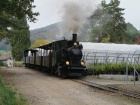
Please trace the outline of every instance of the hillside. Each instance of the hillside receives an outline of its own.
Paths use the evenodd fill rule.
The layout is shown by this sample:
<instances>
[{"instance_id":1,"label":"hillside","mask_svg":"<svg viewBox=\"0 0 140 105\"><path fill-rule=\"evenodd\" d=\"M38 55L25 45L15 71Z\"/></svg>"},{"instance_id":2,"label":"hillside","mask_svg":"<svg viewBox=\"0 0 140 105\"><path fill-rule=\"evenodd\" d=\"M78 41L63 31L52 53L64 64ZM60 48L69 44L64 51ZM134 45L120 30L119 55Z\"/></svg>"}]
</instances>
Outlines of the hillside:
<instances>
[{"instance_id":1,"label":"hillside","mask_svg":"<svg viewBox=\"0 0 140 105\"><path fill-rule=\"evenodd\" d=\"M66 39L72 39L72 37L71 33L67 32L67 31L62 29L62 23L60 22L58 23L57 23L44 27L32 30L30 30L30 36L31 44L32 44L37 40L43 40L41 39L45 40L49 40L51 41L55 40L59 40L63 39L64 36ZM85 24L84 27L82 27L80 31L76 34L78 34L78 41L88 41L89 37L87 34L87 29ZM6 41L1 41L0 44L0 50L4 50L9 51L11 49L10 45L6 45L4 42Z\"/></svg>"},{"instance_id":2,"label":"hillside","mask_svg":"<svg viewBox=\"0 0 140 105\"><path fill-rule=\"evenodd\" d=\"M58 23L57 23L44 27L36 29L30 31L30 35L31 43L32 44L37 40L41 40L41 39L53 41L54 40L59 40L63 38L64 37L67 39L71 39L72 37L71 33L67 32L66 30L62 30L62 23L60 22ZM78 40L83 41L88 41L89 36L87 35L87 31L86 24L84 28L83 26L80 31L76 34L78 34Z\"/></svg>"},{"instance_id":3,"label":"hillside","mask_svg":"<svg viewBox=\"0 0 140 105\"><path fill-rule=\"evenodd\" d=\"M57 23L44 27L36 29L30 31L30 35L31 43L34 43L36 39L37 40L45 39L50 40L55 40L59 39L60 35L59 32L60 34L59 27L60 23Z\"/></svg>"},{"instance_id":4,"label":"hillside","mask_svg":"<svg viewBox=\"0 0 140 105\"><path fill-rule=\"evenodd\" d=\"M12 48L11 47L10 45L6 43L5 39L4 39L0 41L0 50L4 50L8 51Z\"/></svg>"}]
</instances>

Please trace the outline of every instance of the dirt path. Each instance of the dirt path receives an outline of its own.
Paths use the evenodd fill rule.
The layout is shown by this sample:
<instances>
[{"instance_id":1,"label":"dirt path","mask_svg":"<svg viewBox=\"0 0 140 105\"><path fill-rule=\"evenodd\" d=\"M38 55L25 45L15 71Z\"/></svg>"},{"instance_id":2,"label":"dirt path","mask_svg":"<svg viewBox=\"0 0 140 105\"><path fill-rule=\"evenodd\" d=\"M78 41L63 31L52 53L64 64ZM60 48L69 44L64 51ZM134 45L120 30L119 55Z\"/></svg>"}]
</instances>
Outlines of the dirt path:
<instances>
[{"instance_id":1,"label":"dirt path","mask_svg":"<svg viewBox=\"0 0 140 105\"><path fill-rule=\"evenodd\" d=\"M135 101L128 98L124 97L118 95L105 92L94 89L92 89L89 87L75 82L68 79L64 79L51 76L41 72L29 69L21 68L7 68L9 69L4 69L0 70L1 73L6 81L12 85L17 91L25 96L30 103L32 105L140 105L140 102Z\"/></svg>"}]
</instances>

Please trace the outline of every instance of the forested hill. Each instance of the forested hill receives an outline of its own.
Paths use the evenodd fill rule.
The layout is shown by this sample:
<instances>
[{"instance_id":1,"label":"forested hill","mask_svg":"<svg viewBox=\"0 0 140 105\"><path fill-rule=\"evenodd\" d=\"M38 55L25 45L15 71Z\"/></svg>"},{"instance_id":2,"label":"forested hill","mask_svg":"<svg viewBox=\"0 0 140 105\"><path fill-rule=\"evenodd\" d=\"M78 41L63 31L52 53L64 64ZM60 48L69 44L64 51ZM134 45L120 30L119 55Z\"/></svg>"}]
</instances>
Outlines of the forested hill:
<instances>
[{"instance_id":1,"label":"forested hill","mask_svg":"<svg viewBox=\"0 0 140 105\"><path fill-rule=\"evenodd\" d=\"M59 29L60 31L59 27L60 23L57 23L44 27L36 29L30 31L30 37L31 43L34 43L35 40L42 39L53 40L57 40L60 36L59 32L60 33Z\"/></svg>"},{"instance_id":2,"label":"forested hill","mask_svg":"<svg viewBox=\"0 0 140 105\"><path fill-rule=\"evenodd\" d=\"M0 41L0 50L3 50L8 51L12 48L11 47L10 45L5 43L5 40L1 40L3 41Z\"/></svg>"},{"instance_id":3,"label":"forested hill","mask_svg":"<svg viewBox=\"0 0 140 105\"><path fill-rule=\"evenodd\" d=\"M32 45L35 41L36 40L41 40L43 39L52 41L55 40L59 40L63 38L64 36L67 39L71 39L72 37L71 33L66 32L66 30L63 30L62 32L62 23L58 22L60 23L57 23L44 27L36 29L30 31L30 37L31 43ZM126 30L128 41L127 39L127 43L131 44L135 43L136 39L138 38L140 34L140 29L139 31L130 23L125 24L127 25L127 30ZM91 33L87 31L90 29L90 28L88 24L86 24L84 25L83 26L77 34L78 34L78 41L90 41L90 38L89 40Z\"/></svg>"},{"instance_id":4,"label":"forested hill","mask_svg":"<svg viewBox=\"0 0 140 105\"><path fill-rule=\"evenodd\" d=\"M52 24L45 27L40 28L36 29L30 31L30 37L31 43L32 45L35 41L36 40L42 40L40 39L50 40L50 41L63 39L64 36L66 39L71 39L72 37L71 33L67 32L66 30L62 29L62 23L60 22L58 23ZM87 35L87 28L85 24L81 29L77 34L78 34L78 40L83 41L89 41L89 35Z\"/></svg>"}]
</instances>

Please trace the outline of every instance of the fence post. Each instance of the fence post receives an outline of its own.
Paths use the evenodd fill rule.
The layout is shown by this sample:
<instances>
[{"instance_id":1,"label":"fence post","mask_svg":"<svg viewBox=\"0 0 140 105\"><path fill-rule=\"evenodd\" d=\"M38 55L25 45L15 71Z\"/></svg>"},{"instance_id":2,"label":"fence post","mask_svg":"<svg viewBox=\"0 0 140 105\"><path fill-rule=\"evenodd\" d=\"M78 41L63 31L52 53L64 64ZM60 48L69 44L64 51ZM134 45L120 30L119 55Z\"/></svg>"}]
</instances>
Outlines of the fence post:
<instances>
[{"instance_id":1,"label":"fence post","mask_svg":"<svg viewBox=\"0 0 140 105\"><path fill-rule=\"evenodd\" d=\"M128 83L128 59L126 59L126 75L127 85Z\"/></svg>"},{"instance_id":2,"label":"fence post","mask_svg":"<svg viewBox=\"0 0 140 105\"><path fill-rule=\"evenodd\" d=\"M136 76L135 71L136 71L135 64L135 56L134 59L134 87L135 85L135 74Z\"/></svg>"}]
</instances>

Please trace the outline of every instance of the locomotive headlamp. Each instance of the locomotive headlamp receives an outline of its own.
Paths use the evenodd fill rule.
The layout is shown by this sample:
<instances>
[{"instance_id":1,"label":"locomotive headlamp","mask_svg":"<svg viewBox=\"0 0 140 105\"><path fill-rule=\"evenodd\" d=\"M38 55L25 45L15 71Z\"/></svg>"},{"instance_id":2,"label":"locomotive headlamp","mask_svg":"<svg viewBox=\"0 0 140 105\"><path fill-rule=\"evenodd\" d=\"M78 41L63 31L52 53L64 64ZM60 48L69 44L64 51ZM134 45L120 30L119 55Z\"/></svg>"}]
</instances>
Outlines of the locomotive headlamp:
<instances>
[{"instance_id":1,"label":"locomotive headlamp","mask_svg":"<svg viewBox=\"0 0 140 105\"><path fill-rule=\"evenodd\" d=\"M69 65L70 64L69 61L66 61L66 65Z\"/></svg>"},{"instance_id":2,"label":"locomotive headlamp","mask_svg":"<svg viewBox=\"0 0 140 105\"><path fill-rule=\"evenodd\" d=\"M85 65L84 61L81 61L81 65L84 66Z\"/></svg>"},{"instance_id":3,"label":"locomotive headlamp","mask_svg":"<svg viewBox=\"0 0 140 105\"><path fill-rule=\"evenodd\" d=\"M78 43L74 42L74 46L77 46L77 44Z\"/></svg>"}]
</instances>

